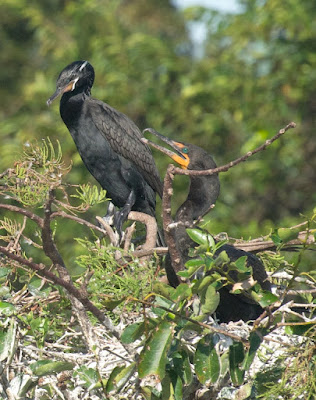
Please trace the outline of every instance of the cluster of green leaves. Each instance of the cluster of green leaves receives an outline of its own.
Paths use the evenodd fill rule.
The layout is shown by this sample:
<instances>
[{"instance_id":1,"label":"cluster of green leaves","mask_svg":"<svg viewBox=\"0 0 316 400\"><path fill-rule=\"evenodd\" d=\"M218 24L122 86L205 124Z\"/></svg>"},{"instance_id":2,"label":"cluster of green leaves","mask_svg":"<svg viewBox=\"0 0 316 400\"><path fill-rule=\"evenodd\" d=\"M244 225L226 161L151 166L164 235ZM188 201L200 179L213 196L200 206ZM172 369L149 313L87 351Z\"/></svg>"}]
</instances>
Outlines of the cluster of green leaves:
<instances>
[{"instance_id":1,"label":"cluster of green leaves","mask_svg":"<svg viewBox=\"0 0 316 400\"><path fill-rule=\"evenodd\" d=\"M214 385L229 375L234 386L243 385L239 395L241 399L254 398L254 393L264 399L273 398L273 393L312 396L316 392L312 382L315 371L315 359L313 338L315 326L313 323L306 323L305 327L300 326L300 332L293 328L296 333L306 336L303 353L308 357L305 361L311 369L309 374L304 372L297 377L293 375L297 368L284 368L284 357L291 357L295 365L304 363L302 353L294 353L294 349L287 351L273 367L275 379L270 378L269 382L264 382L263 376L265 372L261 372L245 384L245 375L251 366L265 335L274 330L281 317L276 317L270 326L253 329L248 338L249 342L246 346L241 342L234 340L228 350L220 351L216 344L218 340L218 334L212 332L212 328L204 324L205 318L216 310L219 300L217 291L225 285L231 285L249 278L252 272L246 265L244 256L232 263L225 252L217 252L224 243L215 243L211 235L196 229L187 229L188 234L199 246L193 251L198 257L187 262L185 270L178 273L185 278L191 278L191 282L179 285L176 289L160 284L155 284L155 295L152 308L152 315L141 322L128 326L122 336L122 341L129 344L141 339L143 346L138 365L132 367L137 370L142 382L143 393L146 399L183 399L184 394L193 383L193 371L200 383L207 386ZM255 284L248 292L263 308L278 301L278 296L263 291ZM296 236L298 232L291 233L281 229L271 234L281 247ZM298 275L299 260L305 251L304 245L294 263L287 265L294 277ZM119 382L123 385L124 380L130 372L131 365L115 369L120 377ZM187 339L194 336L198 337L198 341L194 345ZM307 301L314 301L308 293L304 296ZM123 387L118 383L115 390L120 391ZM245 296L245 291L238 289L234 293L242 292ZM291 384L292 380L298 380L299 384ZM232 271L237 279L231 280ZM308 277L314 281L313 272ZM313 226L313 219L309 222Z\"/></svg>"},{"instance_id":2,"label":"cluster of green leaves","mask_svg":"<svg viewBox=\"0 0 316 400\"><path fill-rule=\"evenodd\" d=\"M216 252L224 243L215 243L211 235L196 229L188 229L191 238L199 244L197 251L199 257L186 263L186 270L179 273L182 277L193 278L190 283L182 283L176 289L160 284L155 289L162 294L155 296L152 310L154 317L149 317L142 322L131 325L126 328L122 336L122 342L130 343L145 337L144 345L137 368L139 376L143 381L145 398L178 399L183 399L185 389L193 383L193 370L200 383L207 386L214 385L228 374L235 385L241 385L244 381L245 372L249 370L258 349L267 331L260 329L252 331L249 340L250 344L246 351L240 342L233 343L228 350L221 353L216 347L217 335L203 323L208 316L215 312L219 302L219 295L216 291L225 285L233 283L230 275L232 271L237 271L239 280L247 279L252 272L246 266L243 258L231 263L225 252L215 255ZM264 306L278 299L275 295L265 294L261 289L261 294L256 296ZM195 335L200 338L195 346L185 338ZM219 274L216 269L223 271L223 265L228 265L227 272Z\"/></svg>"},{"instance_id":3,"label":"cluster of green leaves","mask_svg":"<svg viewBox=\"0 0 316 400\"><path fill-rule=\"evenodd\" d=\"M191 279L194 275L203 276L203 279L193 280L192 293L202 295L203 299L205 289L209 290L212 288L218 290L227 285L231 285L233 294L239 294L244 292L242 282L249 282L249 297L251 297L263 307L265 307L277 301L277 298L269 292L264 292L258 283L248 281L252 276L252 267L247 265L247 256L243 256L235 261L231 261L225 250L221 251L216 256L216 252L221 249L225 242L216 242L211 234L195 229L188 229L186 233L200 246L194 251L201 254L199 258L189 260L185 265L189 268L185 271L180 271L179 275L186 279ZM215 312L218 302L215 307L207 312ZM236 287L236 282L242 283Z\"/></svg>"},{"instance_id":4,"label":"cluster of green leaves","mask_svg":"<svg viewBox=\"0 0 316 400\"><path fill-rule=\"evenodd\" d=\"M151 292L155 274L155 261L141 262L136 258L131 255L127 260L121 248L116 248L107 243L105 239L76 238L76 240L84 249L84 253L77 256L76 263L84 271L88 268L94 271L93 277L89 280L88 291L94 304L101 308L105 308L110 311L124 302L124 308L128 313L131 309L138 310L140 305L134 302L135 299L143 299ZM120 256L119 262L116 256Z\"/></svg>"},{"instance_id":5,"label":"cluster of green leaves","mask_svg":"<svg viewBox=\"0 0 316 400\"><path fill-rule=\"evenodd\" d=\"M57 141L57 151L54 146L49 138L41 143L29 144L25 146L25 150L21 161L16 161L13 169L10 169L8 173L4 175L4 189L3 194L13 199L24 206L36 207L37 206L42 206L47 198L47 194L50 189L60 186L63 175L69 173L69 168L65 167L62 161L62 154L60 145Z\"/></svg>"},{"instance_id":6,"label":"cluster of green leaves","mask_svg":"<svg viewBox=\"0 0 316 400\"><path fill-rule=\"evenodd\" d=\"M236 286L234 281L247 282L253 271L246 265L244 256L232 263L224 251L218 252L224 243L215 243L210 233L197 229L188 229L188 235L199 245L189 253L192 257L180 274L192 282L180 285L175 289L154 281L153 264L140 264L137 258L122 265L117 263L115 256L118 250L110 246L94 234L76 239L81 252L73 245L71 249L74 265L72 272L79 280L84 280L87 271L94 271L87 289L96 305L108 312L122 304L125 310L136 309L143 305L150 306L152 312L141 322L129 325L122 334L121 341L126 344L136 343L144 345L139 360L126 366L115 367L107 379L97 370L83 366L77 367L72 363L51 359L39 360L29 364L33 375L18 373L9 387L18 387L16 395L22 397L28 395L38 386L41 377L75 369L75 374L82 382L87 391L102 396L122 392L133 374L138 374L144 396L149 399L182 399L185 391L195 384L195 375L202 386L215 385L228 375L235 386L243 385L244 399L256 388L262 392L264 383L261 376L244 385L245 375L251 366L261 343L268 330L256 328L250 334L248 347L239 342L233 342L229 349L223 351L217 346L218 334L202 322L217 309L219 301L218 290L229 284L236 295L242 291L245 296L243 285ZM32 272L22 268L15 262L1 257L0 281L2 285L0 307L0 359L10 362L23 336L23 346L34 342L39 349L44 348L46 342L55 341L68 329L71 311L69 302L60 289L55 299L51 299L52 286L45 283ZM3 175L2 200L7 202L11 199L30 212L39 211L47 200L48 190L53 187L56 195L53 205L56 211L67 210L75 214L106 199L105 194L87 186L75 187L76 206L71 204L67 192L73 187L62 185L66 175L61 156L48 141L39 146L31 146L14 168ZM15 218L4 217L1 223L2 235L0 239L7 244L15 243L14 251L27 259L42 260L41 236L32 229L27 230L28 220L23 224ZM274 268L285 262L279 251L287 242L297 236L298 231L279 228L270 235L278 246L278 257L273 259ZM248 294L264 307L278 299L270 293L263 292L257 284L247 288ZM25 201L23 186L29 184L24 180L31 175L33 184L43 195L40 199L30 204ZM294 278L301 273L302 254L308 251L303 241L302 246L291 265ZM286 393L293 374L283 369L280 373L284 383L282 390ZM81 351L83 343L74 337L69 343L69 351ZM299 363L308 356L308 366L314 367L310 343L306 354L299 354ZM16 171L17 165L29 165L22 181ZM21 292L25 294L25 306L18 308L15 304L15 297L19 298ZM58 243L59 226L66 224L66 219L55 223L55 238ZM308 223L309 234L314 232L316 215ZM47 385L48 399L54 392L54 387ZM187 337L197 336L197 343L193 344ZM309 272L306 277L315 279L314 272ZM307 324L307 336L311 334L312 328ZM28 295L32 298L30 304L26 302ZM272 394L275 386L268 389ZM313 375L308 374L308 383ZM74 320L72 328L77 328Z\"/></svg>"}]
</instances>

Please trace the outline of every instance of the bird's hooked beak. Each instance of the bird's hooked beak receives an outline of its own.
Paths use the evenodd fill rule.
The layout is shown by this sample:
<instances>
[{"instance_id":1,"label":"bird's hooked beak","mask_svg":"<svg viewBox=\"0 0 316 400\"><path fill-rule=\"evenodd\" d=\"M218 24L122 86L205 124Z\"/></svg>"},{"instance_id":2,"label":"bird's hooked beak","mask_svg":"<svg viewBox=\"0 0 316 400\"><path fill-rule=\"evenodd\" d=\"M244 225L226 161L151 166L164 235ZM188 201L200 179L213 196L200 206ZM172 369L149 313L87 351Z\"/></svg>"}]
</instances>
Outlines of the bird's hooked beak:
<instances>
[{"instance_id":1,"label":"bird's hooked beak","mask_svg":"<svg viewBox=\"0 0 316 400\"><path fill-rule=\"evenodd\" d=\"M168 144L174 151L174 152L153 142L152 142L145 138L140 139L145 143L153 147L167 155L171 158L184 169L187 169L190 162L190 158L186 153L187 149L185 145L181 143L172 140L164 136L158 132L151 128L146 128L142 133L148 132L154 135L159 138L164 142Z\"/></svg>"},{"instance_id":2,"label":"bird's hooked beak","mask_svg":"<svg viewBox=\"0 0 316 400\"><path fill-rule=\"evenodd\" d=\"M67 92L74 90L77 82L79 78L76 78L71 81L65 86L57 87L57 88L55 92L47 101L47 106L50 106L53 101L60 95Z\"/></svg>"}]
</instances>

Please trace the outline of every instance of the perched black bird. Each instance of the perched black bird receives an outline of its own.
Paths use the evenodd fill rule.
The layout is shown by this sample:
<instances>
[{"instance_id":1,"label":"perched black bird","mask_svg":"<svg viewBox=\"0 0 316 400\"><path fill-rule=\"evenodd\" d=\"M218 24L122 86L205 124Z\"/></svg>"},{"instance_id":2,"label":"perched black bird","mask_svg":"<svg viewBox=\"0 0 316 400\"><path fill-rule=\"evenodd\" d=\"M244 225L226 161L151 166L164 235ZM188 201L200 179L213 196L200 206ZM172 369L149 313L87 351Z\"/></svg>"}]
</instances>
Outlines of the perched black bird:
<instances>
[{"instance_id":1,"label":"perched black bird","mask_svg":"<svg viewBox=\"0 0 316 400\"><path fill-rule=\"evenodd\" d=\"M61 95L60 108L60 114L72 137L83 161L88 170L106 191L113 204L122 209L116 216L116 226L120 233L122 224L131 210L143 212L155 217L156 193L161 197L163 188L161 180L149 147L141 141L142 134L136 125L125 115L105 103L91 97L91 89L94 82L94 69L88 61L75 61L62 70L57 80L55 93L48 100L46 104L50 105L54 99Z\"/></svg>"},{"instance_id":2,"label":"perched black bird","mask_svg":"<svg viewBox=\"0 0 316 400\"><path fill-rule=\"evenodd\" d=\"M186 226L191 226L208 212L219 196L220 188L220 182L217 174L212 175L196 176L190 176L190 188L187 198L177 211L173 221L182 223L176 225L174 232L176 242L178 250L181 255L183 264L187 261L189 257L188 253L190 248L197 246L190 238L186 232ZM194 170L204 170L216 168L216 164L211 155L201 148L195 145L177 142L169 139L152 129L145 129L158 137L172 148L174 152L149 141L145 138L145 142L156 148L169 156L183 168ZM216 311L216 313L221 322L256 319L263 311L261 306L243 294L238 295L230 294L230 287L225 287L219 290L220 296L220 303ZM236 248L228 244L224 244L218 251L216 255L225 250L231 262L235 261L242 256L247 256L247 265L252 267L253 273L253 277L261 286L265 290L272 290L264 267L260 260L252 254ZM167 256L165 264L166 271L169 282L174 287L179 284L179 280L174 271L171 265L170 257ZM237 276L232 272L232 278L237 281Z\"/></svg>"}]
</instances>

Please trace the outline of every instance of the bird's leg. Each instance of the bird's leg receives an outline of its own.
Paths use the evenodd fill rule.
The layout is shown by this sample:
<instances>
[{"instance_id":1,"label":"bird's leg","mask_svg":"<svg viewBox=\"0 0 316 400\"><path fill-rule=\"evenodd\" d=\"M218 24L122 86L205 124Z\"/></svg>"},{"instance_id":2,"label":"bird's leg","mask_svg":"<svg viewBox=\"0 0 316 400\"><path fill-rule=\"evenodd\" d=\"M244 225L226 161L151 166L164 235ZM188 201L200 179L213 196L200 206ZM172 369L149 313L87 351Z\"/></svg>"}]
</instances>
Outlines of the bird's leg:
<instances>
[{"instance_id":1,"label":"bird's leg","mask_svg":"<svg viewBox=\"0 0 316 400\"><path fill-rule=\"evenodd\" d=\"M127 200L124 206L118 211L114 214L114 226L115 226L120 237L121 239L122 237L122 226L123 224L126 220L136 200L135 192L132 190L129 195Z\"/></svg>"},{"instance_id":2,"label":"bird's leg","mask_svg":"<svg viewBox=\"0 0 316 400\"><path fill-rule=\"evenodd\" d=\"M115 215L115 205L111 202L109 202L106 214L103 218L103 219L108 225L112 226L114 225Z\"/></svg>"}]
</instances>

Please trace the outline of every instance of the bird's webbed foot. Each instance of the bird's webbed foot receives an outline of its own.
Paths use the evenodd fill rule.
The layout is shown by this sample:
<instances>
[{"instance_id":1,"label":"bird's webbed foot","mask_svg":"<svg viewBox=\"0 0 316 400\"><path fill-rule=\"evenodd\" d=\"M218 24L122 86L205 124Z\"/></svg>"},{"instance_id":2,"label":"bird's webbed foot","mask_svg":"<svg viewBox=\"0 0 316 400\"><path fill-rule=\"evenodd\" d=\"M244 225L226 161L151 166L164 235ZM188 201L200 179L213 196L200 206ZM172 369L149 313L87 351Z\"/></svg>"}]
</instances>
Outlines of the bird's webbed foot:
<instances>
[{"instance_id":1,"label":"bird's webbed foot","mask_svg":"<svg viewBox=\"0 0 316 400\"><path fill-rule=\"evenodd\" d=\"M128 215L132 209L133 205L135 204L136 198L134 191L132 190L129 195L127 200L124 206L118 211L114 213L114 225L119 235L121 241L123 235L122 231L122 227L123 223L127 220Z\"/></svg>"}]
</instances>

